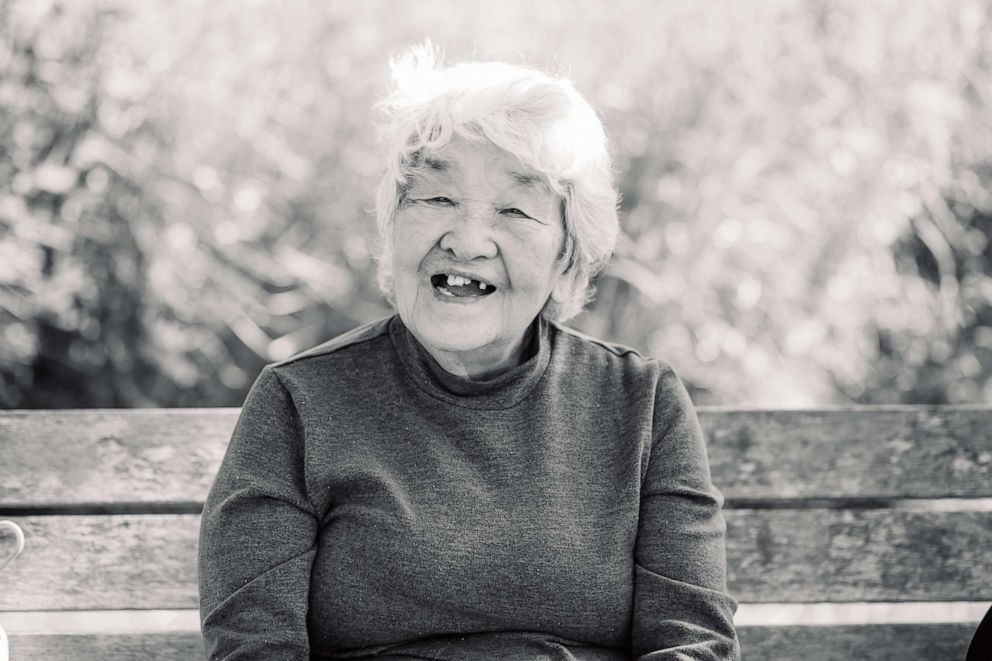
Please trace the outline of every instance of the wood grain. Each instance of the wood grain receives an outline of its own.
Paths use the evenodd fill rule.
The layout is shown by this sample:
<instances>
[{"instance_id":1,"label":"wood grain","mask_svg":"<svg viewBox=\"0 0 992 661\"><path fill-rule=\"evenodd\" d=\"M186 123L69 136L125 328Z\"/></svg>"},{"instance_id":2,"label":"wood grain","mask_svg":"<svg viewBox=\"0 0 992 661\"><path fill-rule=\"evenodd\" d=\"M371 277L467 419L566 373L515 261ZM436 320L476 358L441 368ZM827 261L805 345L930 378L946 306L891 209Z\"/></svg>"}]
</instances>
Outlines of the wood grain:
<instances>
[{"instance_id":1,"label":"wood grain","mask_svg":"<svg viewBox=\"0 0 992 661\"><path fill-rule=\"evenodd\" d=\"M974 626L958 624L914 624L828 627L744 627L739 630L743 656L748 661L902 661L963 661ZM186 661L204 658L202 642L198 631L116 635L17 635L11 637L11 658L17 661Z\"/></svg>"},{"instance_id":2,"label":"wood grain","mask_svg":"<svg viewBox=\"0 0 992 661\"><path fill-rule=\"evenodd\" d=\"M729 499L754 498L835 498L839 496L877 498L939 498L992 496L992 409L985 407L863 407L859 408L815 411L756 411L701 409L699 415L706 435L713 479Z\"/></svg>"},{"instance_id":3,"label":"wood grain","mask_svg":"<svg viewBox=\"0 0 992 661\"><path fill-rule=\"evenodd\" d=\"M726 512L728 585L739 600L752 602L939 601L992 599L992 512L917 512L882 510L808 510L772 511L739 510Z\"/></svg>"},{"instance_id":4,"label":"wood grain","mask_svg":"<svg viewBox=\"0 0 992 661\"><path fill-rule=\"evenodd\" d=\"M136 410L25 411L0 413L0 443L4 460L0 464L0 505L39 506L68 504L123 503L203 502L218 468L238 415L238 409Z\"/></svg>"},{"instance_id":5,"label":"wood grain","mask_svg":"<svg viewBox=\"0 0 992 661\"><path fill-rule=\"evenodd\" d=\"M731 593L742 602L949 601L990 600L992 594L992 512L912 512L809 510L785 511L740 511L728 512L728 576ZM27 551L0 576L0 610L147 609L196 608L196 555L199 520L198 515L117 515L113 516L49 516L17 518L26 533Z\"/></svg>"},{"instance_id":6,"label":"wood grain","mask_svg":"<svg viewBox=\"0 0 992 661\"><path fill-rule=\"evenodd\" d=\"M10 636L10 658L14 661L190 661L205 658L203 643L199 631L113 635L73 634L38 635L24 634Z\"/></svg>"},{"instance_id":7,"label":"wood grain","mask_svg":"<svg viewBox=\"0 0 992 661\"><path fill-rule=\"evenodd\" d=\"M963 661L976 625L954 624L897 624L850 626L805 627L799 626L777 627L743 627L738 633L741 642L742 658L748 661L890 661Z\"/></svg>"},{"instance_id":8,"label":"wood grain","mask_svg":"<svg viewBox=\"0 0 992 661\"><path fill-rule=\"evenodd\" d=\"M197 607L196 559L199 525L199 515L116 515L112 516L50 516L13 518L25 532L25 552L0 575L0 610L168 609Z\"/></svg>"},{"instance_id":9,"label":"wood grain","mask_svg":"<svg viewBox=\"0 0 992 661\"><path fill-rule=\"evenodd\" d=\"M700 419L707 437L714 481L732 503L740 499L923 498L992 497L992 408L952 408L900 407L843 409L824 411L741 411L701 408ZM0 444L4 459L0 464L0 507L153 503L202 503L220 462L238 413L237 409L172 410L17 411L0 413Z\"/></svg>"}]
</instances>

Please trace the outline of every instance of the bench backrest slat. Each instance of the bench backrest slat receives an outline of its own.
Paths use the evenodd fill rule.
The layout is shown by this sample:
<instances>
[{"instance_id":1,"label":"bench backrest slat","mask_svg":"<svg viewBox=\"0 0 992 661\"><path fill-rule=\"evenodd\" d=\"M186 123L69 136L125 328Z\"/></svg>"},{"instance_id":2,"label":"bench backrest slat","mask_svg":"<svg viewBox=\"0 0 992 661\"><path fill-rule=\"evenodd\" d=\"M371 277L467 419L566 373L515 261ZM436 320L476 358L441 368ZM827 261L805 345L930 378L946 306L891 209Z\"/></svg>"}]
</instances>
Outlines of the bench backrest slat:
<instances>
[{"instance_id":1,"label":"bench backrest slat","mask_svg":"<svg viewBox=\"0 0 992 661\"><path fill-rule=\"evenodd\" d=\"M992 497L992 413L989 409L904 407L819 411L733 411L701 408L700 419L706 434L714 481L729 500L912 498ZM0 486L0 505L25 507L150 504L202 503L216 472L237 418L237 409L163 410L9 412L0 414Z\"/></svg>"},{"instance_id":2,"label":"bench backrest slat","mask_svg":"<svg viewBox=\"0 0 992 661\"><path fill-rule=\"evenodd\" d=\"M740 411L702 408L699 415L706 437L714 480L729 499L826 498L980 498L992 496L992 409L980 407L863 407L817 411Z\"/></svg>"},{"instance_id":3,"label":"bench backrest slat","mask_svg":"<svg viewBox=\"0 0 992 661\"><path fill-rule=\"evenodd\" d=\"M0 446L3 450L3 460L0 464L0 506L44 507L48 506L119 505L131 503L202 503L219 466L238 415L238 409L160 410L26 411L0 413Z\"/></svg>"},{"instance_id":4,"label":"bench backrest slat","mask_svg":"<svg viewBox=\"0 0 992 661\"><path fill-rule=\"evenodd\" d=\"M739 633L746 661L795 661L799 658L809 661L843 659L847 661L909 661L962 660L973 626L958 624L891 624L870 626L815 627L752 627L741 629ZM114 661L187 661L204 658L202 642L196 631L113 635L69 635L11 636L11 661L29 660Z\"/></svg>"},{"instance_id":5,"label":"bench backrest slat","mask_svg":"<svg viewBox=\"0 0 992 661\"><path fill-rule=\"evenodd\" d=\"M10 661L110 661L192 661L205 658L203 643L199 633L194 631L179 632L99 635L61 634L11 636L10 649Z\"/></svg>"},{"instance_id":6,"label":"bench backrest slat","mask_svg":"<svg viewBox=\"0 0 992 661\"><path fill-rule=\"evenodd\" d=\"M982 600L992 594L992 512L888 512L868 510L856 513L816 510L778 511L728 510L728 576L730 589L741 602L837 602L927 600L952 601ZM199 520L198 515L31 516L16 519L23 527L31 549L5 571L0 584L17 588L0 590L0 610L157 609L196 608L196 549Z\"/></svg>"}]
</instances>

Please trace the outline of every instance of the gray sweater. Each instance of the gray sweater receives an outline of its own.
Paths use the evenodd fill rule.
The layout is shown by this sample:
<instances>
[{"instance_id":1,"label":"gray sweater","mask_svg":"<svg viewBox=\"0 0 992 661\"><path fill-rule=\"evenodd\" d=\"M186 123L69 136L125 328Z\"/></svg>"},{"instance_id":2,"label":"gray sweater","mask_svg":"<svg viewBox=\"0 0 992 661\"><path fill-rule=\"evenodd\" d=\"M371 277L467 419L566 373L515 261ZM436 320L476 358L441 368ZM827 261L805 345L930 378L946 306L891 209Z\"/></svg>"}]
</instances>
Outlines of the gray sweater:
<instances>
[{"instance_id":1,"label":"gray sweater","mask_svg":"<svg viewBox=\"0 0 992 661\"><path fill-rule=\"evenodd\" d=\"M200 611L208 658L231 660L382 659L649 660L734 660L740 657L732 619L737 604L726 592L722 497L711 483L704 444L690 400L671 367L622 347L600 342L540 319L528 362L488 382L467 381L443 371L396 317L365 326L263 371L250 392L203 513L199 549Z\"/></svg>"}]
</instances>

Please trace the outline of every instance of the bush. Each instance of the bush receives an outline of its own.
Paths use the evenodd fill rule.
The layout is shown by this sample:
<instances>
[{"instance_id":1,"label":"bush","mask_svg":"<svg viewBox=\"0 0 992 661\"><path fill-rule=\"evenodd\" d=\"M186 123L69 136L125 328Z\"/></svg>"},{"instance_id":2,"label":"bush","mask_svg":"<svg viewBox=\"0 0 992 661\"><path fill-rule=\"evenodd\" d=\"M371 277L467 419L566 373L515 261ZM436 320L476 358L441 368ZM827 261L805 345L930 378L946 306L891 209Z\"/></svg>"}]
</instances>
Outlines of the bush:
<instances>
[{"instance_id":1,"label":"bush","mask_svg":"<svg viewBox=\"0 0 992 661\"><path fill-rule=\"evenodd\" d=\"M371 197L378 164L369 109L387 87L387 56L429 36L448 50L448 58L520 61L569 76L601 112L617 154L624 234L615 259L599 282L599 298L576 322L583 329L669 359L687 380L698 402L775 405L841 402L992 402L992 281L990 274L992 41L990 9L981 2L654 3L581 0L564 9L513 0L497 3L149 3L0 1L0 404L7 407L235 405L262 366L389 311L373 286Z\"/></svg>"}]
</instances>

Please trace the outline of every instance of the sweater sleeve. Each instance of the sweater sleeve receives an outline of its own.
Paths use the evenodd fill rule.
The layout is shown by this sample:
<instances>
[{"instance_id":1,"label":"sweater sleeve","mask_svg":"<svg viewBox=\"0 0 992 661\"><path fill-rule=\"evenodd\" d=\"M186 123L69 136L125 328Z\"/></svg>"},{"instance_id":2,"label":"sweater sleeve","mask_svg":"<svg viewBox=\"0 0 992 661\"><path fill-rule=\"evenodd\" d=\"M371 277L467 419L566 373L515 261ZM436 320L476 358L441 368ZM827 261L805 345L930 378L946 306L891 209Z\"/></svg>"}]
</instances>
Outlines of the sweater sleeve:
<instances>
[{"instance_id":1,"label":"sweater sleeve","mask_svg":"<svg viewBox=\"0 0 992 661\"><path fill-rule=\"evenodd\" d=\"M272 368L266 368L252 387L239 418L223 462L206 501L201 520L199 554L200 618L208 660L241 661L256 660L305 661L310 659L307 625L307 613L311 569L316 550L317 518L305 485L303 436L293 401Z\"/></svg>"},{"instance_id":2,"label":"sweater sleeve","mask_svg":"<svg viewBox=\"0 0 992 661\"><path fill-rule=\"evenodd\" d=\"M641 491L640 514L635 550L634 601L632 644L633 657L642 661L737 661L741 656L732 618L737 605L726 589L725 522L720 510L724 499L711 482L708 463L701 430L687 392L672 369L665 367L661 374L656 395L652 446Z\"/></svg>"}]
</instances>

